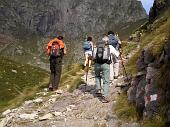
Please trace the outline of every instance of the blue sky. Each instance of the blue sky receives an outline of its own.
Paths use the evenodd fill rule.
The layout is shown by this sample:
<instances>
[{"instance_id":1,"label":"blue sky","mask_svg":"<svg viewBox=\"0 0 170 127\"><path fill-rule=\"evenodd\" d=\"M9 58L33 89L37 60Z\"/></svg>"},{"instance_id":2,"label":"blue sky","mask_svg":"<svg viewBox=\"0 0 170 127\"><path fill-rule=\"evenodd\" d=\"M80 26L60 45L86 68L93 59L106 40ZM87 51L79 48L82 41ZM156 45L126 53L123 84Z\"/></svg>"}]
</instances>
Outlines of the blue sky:
<instances>
[{"instance_id":1,"label":"blue sky","mask_svg":"<svg viewBox=\"0 0 170 127\"><path fill-rule=\"evenodd\" d=\"M147 13L148 15L149 13L149 11L153 4L154 0L140 0L142 3Z\"/></svg>"}]
</instances>

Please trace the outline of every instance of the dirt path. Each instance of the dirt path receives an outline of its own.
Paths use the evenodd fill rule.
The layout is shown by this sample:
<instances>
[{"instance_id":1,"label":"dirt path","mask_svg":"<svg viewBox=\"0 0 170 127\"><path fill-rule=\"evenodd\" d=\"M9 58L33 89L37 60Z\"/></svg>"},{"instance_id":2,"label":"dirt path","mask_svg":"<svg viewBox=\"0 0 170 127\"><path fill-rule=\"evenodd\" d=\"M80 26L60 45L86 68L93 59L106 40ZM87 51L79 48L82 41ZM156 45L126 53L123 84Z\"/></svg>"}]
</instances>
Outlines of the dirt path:
<instances>
[{"instance_id":1,"label":"dirt path","mask_svg":"<svg viewBox=\"0 0 170 127\"><path fill-rule=\"evenodd\" d=\"M43 92L37 93L38 98L24 102L22 106L18 108L6 111L2 114L5 116L0 123L0 127L118 127L120 122L114 113L113 110L115 103L116 103L115 98L118 92L118 88L115 88L115 85L119 85L123 82L121 77L110 86L110 103L102 103L98 97L94 94L95 90L95 81L93 71L88 76L88 84L85 89L84 83L77 89L72 93L65 91L58 91L50 93L45 90ZM131 126L127 124L125 125L121 125L121 127L137 127L135 126ZM82 79L85 80L85 76L83 76ZM88 92L84 92L86 88Z\"/></svg>"}]
</instances>

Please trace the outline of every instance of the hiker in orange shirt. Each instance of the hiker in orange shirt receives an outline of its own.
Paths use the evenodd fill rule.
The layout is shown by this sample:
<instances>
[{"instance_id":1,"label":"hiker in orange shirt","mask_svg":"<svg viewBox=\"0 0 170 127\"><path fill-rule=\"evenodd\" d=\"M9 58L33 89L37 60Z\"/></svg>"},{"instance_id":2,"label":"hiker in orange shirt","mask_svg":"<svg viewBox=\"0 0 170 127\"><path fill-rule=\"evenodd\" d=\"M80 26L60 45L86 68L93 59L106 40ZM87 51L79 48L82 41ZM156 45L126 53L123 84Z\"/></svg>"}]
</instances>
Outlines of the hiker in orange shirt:
<instances>
[{"instance_id":1,"label":"hiker in orange shirt","mask_svg":"<svg viewBox=\"0 0 170 127\"><path fill-rule=\"evenodd\" d=\"M49 90L54 91L52 90L56 90L58 89L61 75L62 67L62 61L63 57L66 53L66 48L65 43L61 40L63 40L63 36L58 36L58 37L53 39L48 43L47 48L47 53L49 57L50 63L50 67L51 73L50 77Z\"/></svg>"}]
</instances>

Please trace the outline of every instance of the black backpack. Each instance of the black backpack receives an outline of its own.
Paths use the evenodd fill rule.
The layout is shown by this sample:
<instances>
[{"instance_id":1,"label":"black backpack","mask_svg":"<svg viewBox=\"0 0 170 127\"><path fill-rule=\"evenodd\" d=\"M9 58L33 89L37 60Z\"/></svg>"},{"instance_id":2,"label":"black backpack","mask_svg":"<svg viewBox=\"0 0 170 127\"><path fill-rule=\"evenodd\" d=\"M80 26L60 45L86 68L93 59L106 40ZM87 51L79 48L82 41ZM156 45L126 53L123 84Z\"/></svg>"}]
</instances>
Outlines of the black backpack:
<instances>
[{"instance_id":1,"label":"black backpack","mask_svg":"<svg viewBox=\"0 0 170 127\"><path fill-rule=\"evenodd\" d=\"M110 64L111 62L111 58L110 49L108 45L106 47L105 44L102 44L98 45L95 49L94 47L93 58L95 62L95 63L104 64L105 63Z\"/></svg>"}]
</instances>

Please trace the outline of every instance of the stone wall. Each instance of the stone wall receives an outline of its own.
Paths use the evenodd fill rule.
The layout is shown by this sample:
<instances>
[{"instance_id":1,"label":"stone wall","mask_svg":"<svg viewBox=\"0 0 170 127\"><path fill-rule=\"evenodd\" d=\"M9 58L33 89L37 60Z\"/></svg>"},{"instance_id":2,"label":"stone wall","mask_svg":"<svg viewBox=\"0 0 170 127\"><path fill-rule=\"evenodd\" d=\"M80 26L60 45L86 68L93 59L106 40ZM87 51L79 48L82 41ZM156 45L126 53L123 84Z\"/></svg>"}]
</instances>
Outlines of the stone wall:
<instances>
[{"instance_id":1,"label":"stone wall","mask_svg":"<svg viewBox=\"0 0 170 127\"><path fill-rule=\"evenodd\" d=\"M135 106L139 116L141 119L144 118L153 119L156 114L160 112L159 108L162 103L170 99L170 95L169 93L170 87L168 82L170 77L169 73L170 53L170 38L167 38L163 49L161 54L154 56L152 54L150 50L150 48L154 45L150 45L141 52L141 54L136 63L138 71L137 75L132 79L131 86L128 91L128 99L129 103L133 103ZM169 108L167 106L167 112ZM169 119L169 114L168 117Z\"/></svg>"}]
</instances>

